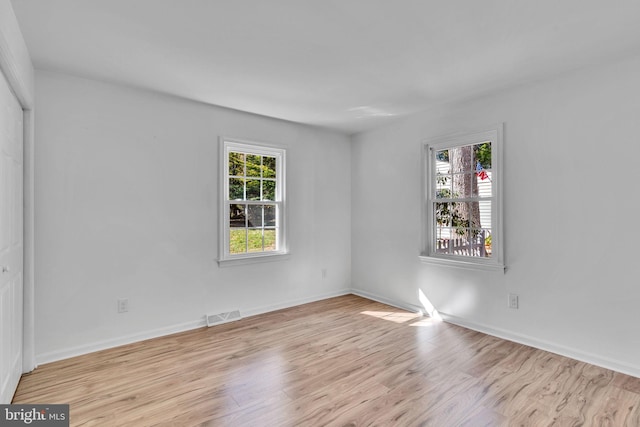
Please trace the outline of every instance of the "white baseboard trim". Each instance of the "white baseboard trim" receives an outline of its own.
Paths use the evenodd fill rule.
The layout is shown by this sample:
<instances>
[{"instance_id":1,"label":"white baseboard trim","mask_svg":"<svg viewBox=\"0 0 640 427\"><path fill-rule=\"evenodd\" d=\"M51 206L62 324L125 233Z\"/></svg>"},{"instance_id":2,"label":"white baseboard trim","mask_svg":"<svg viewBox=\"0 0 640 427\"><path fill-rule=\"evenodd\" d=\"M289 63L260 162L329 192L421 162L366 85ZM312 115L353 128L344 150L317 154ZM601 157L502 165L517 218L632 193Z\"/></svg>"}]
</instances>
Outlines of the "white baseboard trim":
<instances>
[{"instance_id":1,"label":"white baseboard trim","mask_svg":"<svg viewBox=\"0 0 640 427\"><path fill-rule=\"evenodd\" d=\"M607 369L640 378L640 366L636 366L610 358L600 356L593 353L581 351L555 343L530 336L474 322L445 313L439 312L444 321L493 336L536 348Z\"/></svg>"},{"instance_id":2,"label":"white baseboard trim","mask_svg":"<svg viewBox=\"0 0 640 427\"><path fill-rule=\"evenodd\" d=\"M625 374L640 378L640 367L591 353L579 351L562 345L506 330L470 321L450 314L438 312L444 321L490 335L536 348ZM203 316L201 319L129 335L121 337L36 355L36 361L38 365L65 359L140 341L195 329L206 326L206 322ZM352 294L408 311L426 314L424 309L416 305L395 300L360 289L344 289L323 294L292 300L277 304L241 310L243 317L249 317L274 311L344 295Z\"/></svg>"},{"instance_id":3,"label":"white baseboard trim","mask_svg":"<svg viewBox=\"0 0 640 427\"><path fill-rule=\"evenodd\" d=\"M155 338L168 335L175 333L183 332L201 327L206 326L206 321L204 315L200 320L182 323L152 330L146 331L111 339L99 341L85 345L77 346L36 355L36 361L38 365L49 363L82 355L149 339Z\"/></svg>"},{"instance_id":4,"label":"white baseboard trim","mask_svg":"<svg viewBox=\"0 0 640 427\"><path fill-rule=\"evenodd\" d=\"M616 360L600 356L596 354L580 351L558 344L526 335L474 322L446 313L438 312L442 319L446 322L450 323L493 336L539 349L614 371L640 378L640 366L635 366ZM425 314L425 310L412 304L392 300L388 298L365 291L352 289L352 293L372 300L410 311L420 311Z\"/></svg>"},{"instance_id":5,"label":"white baseboard trim","mask_svg":"<svg viewBox=\"0 0 640 427\"><path fill-rule=\"evenodd\" d=\"M156 329L137 333L107 340L98 341L84 345L72 347L36 355L36 366L111 348L172 334L191 330L206 326L206 320L203 315L200 319ZM351 293L350 288L285 302L275 305L266 306L249 309L241 310L242 317L248 317L295 306L339 296L346 295Z\"/></svg>"},{"instance_id":6,"label":"white baseboard trim","mask_svg":"<svg viewBox=\"0 0 640 427\"><path fill-rule=\"evenodd\" d=\"M426 313L424 309L416 305L410 304L408 303L395 301L377 294L371 293L367 291L356 289L352 289L351 293L358 296L385 304L408 311L419 313L426 315Z\"/></svg>"}]
</instances>

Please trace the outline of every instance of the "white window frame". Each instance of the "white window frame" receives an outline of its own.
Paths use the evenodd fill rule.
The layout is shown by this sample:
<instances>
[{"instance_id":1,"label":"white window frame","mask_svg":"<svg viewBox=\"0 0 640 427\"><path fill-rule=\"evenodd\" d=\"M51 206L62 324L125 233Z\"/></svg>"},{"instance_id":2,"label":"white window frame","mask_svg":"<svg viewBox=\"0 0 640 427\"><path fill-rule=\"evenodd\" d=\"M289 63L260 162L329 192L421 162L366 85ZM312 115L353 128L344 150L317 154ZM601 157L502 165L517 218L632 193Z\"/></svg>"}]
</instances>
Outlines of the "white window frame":
<instances>
[{"instance_id":1,"label":"white window frame","mask_svg":"<svg viewBox=\"0 0 640 427\"><path fill-rule=\"evenodd\" d=\"M257 262L272 261L285 259L289 253L287 237L286 216L286 148L253 141L249 141L225 137L220 137L220 163L219 212L219 254L218 263L220 267L225 266L238 265ZM264 156L271 156L276 158L276 190L275 201L270 201L269 204L273 203L276 207L276 250L263 252L251 252L239 254L231 254L229 249L230 229L230 205L239 201L229 199L229 152L239 152ZM263 201L241 201L245 204L263 204Z\"/></svg>"},{"instance_id":2,"label":"white window frame","mask_svg":"<svg viewBox=\"0 0 640 427\"><path fill-rule=\"evenodd\" d=\"M505 271L504 256L502 173L503 169L503 157L502 153L503 139L503 125L499 124L489 130L448 136L425 141L422 145L422 168L423 174L422 185L422 242L420 260L425 263L430 264L493 271ZM435 152L450 148L482 143L491 141L492 156L491 178L492 182L491 211L491 233L492 239L491 246L492 252L489 258L437 253L435 248L436 224L434 216L434 203L436 203L436 175Z\"/></svg>"}]
</instances>

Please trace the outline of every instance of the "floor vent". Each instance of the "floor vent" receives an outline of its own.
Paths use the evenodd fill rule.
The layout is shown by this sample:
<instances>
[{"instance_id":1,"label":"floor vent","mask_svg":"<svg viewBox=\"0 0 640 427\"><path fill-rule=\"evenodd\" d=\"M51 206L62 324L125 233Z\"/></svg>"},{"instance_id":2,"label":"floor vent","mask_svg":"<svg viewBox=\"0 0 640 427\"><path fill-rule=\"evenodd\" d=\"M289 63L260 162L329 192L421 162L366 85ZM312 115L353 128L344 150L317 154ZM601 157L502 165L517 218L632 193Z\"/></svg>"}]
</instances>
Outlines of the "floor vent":
<instances>
[{"instance_id":1,"label":"floor vent","mask_svg":"<svg viewBox=\"0 0 640 427\"><path fill-rule=\"evenodd\" d=\"M206 315L206 319L208 327L241 319L241 315L238 309L233 311L215 314Z\"/></svg>"}]
</instances>

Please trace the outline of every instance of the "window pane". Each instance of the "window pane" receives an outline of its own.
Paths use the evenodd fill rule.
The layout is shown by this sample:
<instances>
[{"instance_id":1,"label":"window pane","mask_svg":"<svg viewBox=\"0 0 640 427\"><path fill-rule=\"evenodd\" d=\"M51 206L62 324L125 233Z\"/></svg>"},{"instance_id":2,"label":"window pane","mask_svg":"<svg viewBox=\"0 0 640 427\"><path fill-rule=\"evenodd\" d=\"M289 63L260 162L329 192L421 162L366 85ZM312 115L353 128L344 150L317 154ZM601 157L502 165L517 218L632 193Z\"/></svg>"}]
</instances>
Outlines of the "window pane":
<instances>
[{"instance_id":1,"label":"window pane","mask_svg":"<svg viewBox=\"0 0 640 427\"><path fill-rule=\"evenodd\" d=\"M260 200L260 180L247 180L246 183L246 199L249 200Z\"/></svg>"},{"instance_id":2,"label":"window pane","mask_svg":"<svg viewBox=\"0 0 640 427\"><path fill-rule=\"evenodd\" d=\"M435 209L434 216L436 220L437 227L447 227L451 225L453 203L435 203L434 208Z\"/></svg>"},{"instance_id":3,"label":"window pane","mask_svg":"<svg viewBox=\"0 0 640 427\"><path fill-rule=\"evenodd\" d=\"M262 215L263 205L248 205L248 227L252 227L261 228L263 227L263 222Z\"/></svg>"},{"instance_id":4,"label":"window pane","mask_svg":"<svg viewBox=\"0 0 640 427\"><path fill-rule=\"evenodd\" d=\"M246 228L231 228L230 233L229 252L233 254L246 253Z\"/></svg>"},{"instance_id":5,"label":"window pane","mask_svg":"<svg viewBox=\"0 0 640 427\"><path fill-rule=\"evenodd\" d=\"M260 229L254 230L256 229L249 229L248 232L248 252L259 252L263 250L263 241L262 230Z\"/></svg>"},{"instance_id":6,"label":"window pane","mask_svg":"<svg viewBox=\"0 0 640 427\"><path fill-rule=\"evenodd\" d=\"M264 250L267 251L272 251L276 250L276 230L272 229L268 229L264 230Z\"/></svg>"},{"instance_id":7,"label":"window pane","mask_svg":"<svg viewBox=\"0 0 640 427\"><path fill-rule=\"evenodd\" d=\"M261 177L261 156L257 155L248 154L246 157L246 173L248 177Z\"/></svg>"},{"instance_id":8,"label":"window pane","mask_svg":"<svg viewBox=\"0 0 640 427\"><path fill-rule=\"evenodd\" d=\"M242 227L242 228L246 227L246 206L239 204L230 204L230 227L234 228L238 227Z\"/></svg>"},{"instance_id":9,"label":"window pane","mask_svg":"<svg viewBox=\"0 0 640 427\"><path fill-rule=\"evenodd\" d=\"M244 179L236 178L229 178L229 200L244 200Z\"/></svg>"},{"instance_id":10,"label":"window pane","mask_svg":"<svg viewBox=\"0 0 640 427\"><path fill-rule=\"evenodd\" d=\"M457 255L468 256L470 255L469 236L467 230L465 230L458 228L449 243L450 247L448 252Z\"/></svg>"},{"instance_id":11,"label":"window pane","mask_svg":"<svg viewBox=\"0 0 640 427\"><path fill-rule=\"evenodd\" d=\"M491 142L486 142L481 144L477 144L473 146L475 167L477 195L480 197L492 197L491 163Z\"/></svg>"},{"instance_id":12,"label":"window pane","mask_svg":"<svg viewBox=\"0 0 640 427\"><path fill-rule=\"evenodd\" d=\"M465 227L476 228L480 228L481 226L480 215L479 202L470 202L462 204L461 203L463 211L461 212Z\"/></svg>"},{"instance_id":13,"label":"window pane","mask_svg":"<svg viewBox=\"0 0 640 427\"><path fill-rule=\"evenodd\" d=\"M484 229L490 229L492 226L492 216L491 201L487 200L483 200L478 202L479 211L480 219L480 227Z\"/></svg>"},{"instance_id":14,"label":"window pane","mask_svg":"<svg viewBox=\"0 0 640 427\"><path fill-rule=\"evenodd\" d=\"M275 194L276 182L274 181L262 181L263 188L262 199L263 200L275 201Z\"/></svg>"},{"instance_id":15,"label":"window pane","mask_svg":"<svg viewBox=\"0 0 640 427\"><path fill-rule=\"evenodd\" d=\"M454 230L450 227L444 226L442 227L438 226L436 234L436 253L449 253L451 246L452 240L457 237Z\"/></svg>"},{"instance_id":16,"label":"window pane","mask_svg":"<svg viewBox=\"0 0 640 427\"><path fill-rule=\"evenodd\" d=\"M473 152L473 146L462 146L449 149L449 159L452 173L470 173L475 171L475 166Z\"/></svg>"},{"instance_id":17,"label":"window pane","mask_svg":"<svg viewBox=\"0 0 640 427\"><path fill-rule=\"evenodd\" d=\"M436 151L435 156L436 161L438 162L449 163L449 150L442 150L440 151Z\"/></svg>"},{"instance_id":18,"label":"window pane","mask_svg":"<svg viewBox=\"0 0 640 427\"><path fill-rule=\"evenodd\" d=\"M491 172L483 169L479 174L477 180L477 197L492 197L493 193L493 188L491 178Z\"/></svg>"},{"instance_id":19,"label":"window pane","mask_svg":"<svg viewBox=\"0 0 640 427\"><path fill-rule=\"evenodd\" d=\"M457 173L452 176L452 185L451 190L452 194L451 198L464 198L475 197L477 194L477 186L476 184L475 173L466 172L468 173Z\"/></svg>"},{"instance_id":20,"label":"window pane","mask_svg":"<svg viewBox=\"0 0 640 427\"><path fill-rule=\"evenodd\" d=\"M234 176L244 176L244 154L236 152L229 152L229 175Z\"/></svg>"},{"instance_id":21,"label":"window pane","mask_svg":"<svg viewBox=\"0 0 640 427\"><path fill-rule=\"evenodd\" d=\"M272 205L265 205L264 208L264 223L265 227L275 227L276 223L276 207Z\"/></svg>"},{"instance_id":22,"label":"window pane","mask_svg":"<svg viewBox=\"0 0 640 427\"><path fill-rule=\"evenodd\" d=\"M451 174L451 168L449 163L437 162L436 163L436 176L449 175Z\"/></svg>"},{"instance_id":23,"label":"window pane","mask_svg":"<svg viewBox=\"0 0 640 427\"><path fill-rule=\"evenodd\" d=\"M464 203L458 202L453 203L435 203L434 207L435 209L434 216L436 220L436 224L440 226L451 226L455 228L464 229L471 227L480 228L481 224L480 217L480 202L468 202Z\"/></svg>"},{"instance_id":24,"label":"window pane","mask_svg":"<svg viewBox=\"0 0 640 427\"><path fill-rule=\"evenodd\" d=\"M436 177L436 198L452 198L452 177L449 175L440 175Z\"/></svg>"},{"instance_id":25,"label":"window pane","mask_svg":"<svg viewBox=\"0 0 640 427\"><path fill-rule=\"evenodd\" d=\"M483 242L484 248L484 249L480 255L481 256L487 257L491 257L492 251L492 242L491 229L483 229L482 228L480 237L482 242Z\"/></svg>"},{"instance_id":26,"label":"window pane","mask_svg":"<svg viewBox=\"0 0 640 427\"><path fill-rule=\"evenodd\" d=\"M474 160L475 160L476 167L478 162L480 162L481 167L485 169L491 169L491 155L492 157L491 148L491 142L484 142L486 143L477 144L473 146Z\"/></svg>"},{"instance_id":27,"label":"window pane","mask_svg":"<svg viewBox=\"0 0 640 427\"><path fill-rule=\"evenodd\" d=\"M448 253L448 247L447 245L450 239L442 237L444 238L437 238L436 240L435 253L440 254L444 254Z\"/></svg>"},{"instance_id":28,"label":"window pane","mask_svg":"<svg viewBox=\"0 0 640 427\"><path fill-rule=\"evenodd\" d=\"M483 230L479 229L470 229L468 235L470 246L468 249L468 255L476 257L485 257L485 239L484 235Z\"/></svg>"},{"instance_id":29,"label":"window pane","mask_svg":"<svg viewBox=\"0 0 640 427\"><path fill-rule=\"evenodd\" d=\"M262 160L263 162L263 177L268 178L275 178L276 176L276 159L275 157L267 156L263 156Z\"/></svg>"}]
</instances>

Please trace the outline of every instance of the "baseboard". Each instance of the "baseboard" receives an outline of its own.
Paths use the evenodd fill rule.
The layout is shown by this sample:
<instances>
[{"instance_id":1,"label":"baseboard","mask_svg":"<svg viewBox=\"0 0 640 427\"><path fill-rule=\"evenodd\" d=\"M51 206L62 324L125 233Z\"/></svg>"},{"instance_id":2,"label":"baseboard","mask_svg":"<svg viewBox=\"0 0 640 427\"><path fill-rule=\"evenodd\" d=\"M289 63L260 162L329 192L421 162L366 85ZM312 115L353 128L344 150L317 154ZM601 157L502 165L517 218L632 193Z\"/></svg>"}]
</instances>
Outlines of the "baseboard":
<instances>
[{"instance_id":1,"label":"baseboard","mask_svg":"<svg viewBox=\"0 0 640 427\"><path fill-rule=\"evenodd\" d=\"M631 365L614 359L603 357L593 353L581 351L555 343L526 335L474 322L445 313L439 312L444 321L493 336L525 345L587 363L607 369L640 378L640 366Z\"/></svg>"},{"instance_id":2,"label":"baseboard","mask_svg":"<svg viewBox=\"0 0 640 427\"><path fill-rule=\"evenodd\" d=\"M204 315L197 320L141 332L112 339L99 341L88 344L36 355L36 366L111 348L159 337L195 329L206 326L206 322ZM346 295L351 293L350 288L341 290L299 299L286 301L280 304L241 310L242 316L247 317L317 301L339 296Z\"/></svg>"},{"instance_id":3,"label":"baseboard","mask_svg":"<svg viewBox=\"0 0 640 427\"><path fill-rule=\"evenodd\" d=\"M450 314L438 312L444 321L490 335L536 348L625 374L640 378L640 366L635 366L616 360L599 356L593 353L583 352L548 341L471 321ZM203 317L197 320L148 331L137 333L113 339L100 341L84 345L42 354L36 356L36 364L44 364L140 341L195 329L206 326L206 322ZM288 301L282 303L242 310L243 317L248 317L348 294L352 294L408 311L425 313L424 309L416 305L392 299L366 291L358 289L344 289L341 290Z\"/></svg>"},{"instance_id":4,"label":"baseboard","mask_svg":"<svg viewBox=\"0 0 640 427\"><path fill-rule=\"evenodd\" d=\"M522 334L474 322L447 313L437 312L444 321L450 323L493 336L525 345L580 361L635 377L640 378L640 366L635 366L616 360L599 356L593 353L583 352L558 344ZM388 298L365 291L352 289L352 293L360 296L392 306L410 311L420 311L424 313L424 309L412 304L392 300Z\"/></svg>"},{"instance_id":5,"label":"baseboard","mask_svg":"<svg viewBox=\"0 0 640 427\"><path fill-rule=\"evenodd\" d=\"M183 332L201 327L206 326L206 322L203 315L202 318L196 321L187 322L147 331L141 332L112 339L99 341L88 344L36 355L36 359L37 365L53 362L103 350L158 337L169 335L175 333Z\"/></svg>"}]
</instances>

